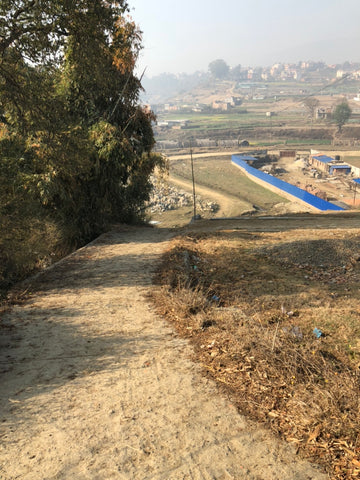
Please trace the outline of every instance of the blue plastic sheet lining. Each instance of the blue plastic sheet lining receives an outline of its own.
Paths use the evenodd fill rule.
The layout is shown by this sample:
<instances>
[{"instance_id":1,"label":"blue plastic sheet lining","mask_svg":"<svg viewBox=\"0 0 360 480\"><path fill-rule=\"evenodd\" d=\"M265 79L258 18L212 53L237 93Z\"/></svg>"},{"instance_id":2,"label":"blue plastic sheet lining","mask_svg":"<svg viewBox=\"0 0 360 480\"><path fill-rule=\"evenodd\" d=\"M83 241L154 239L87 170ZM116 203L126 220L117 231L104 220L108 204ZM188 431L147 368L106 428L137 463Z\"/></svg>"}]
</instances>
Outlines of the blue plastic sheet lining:
<instances>
[{"instance_id":1,"label":"blue plastic sheet lining","mask_svg":"<svg viewBox=\"0 0 360 480\"><path fill-rule=\"evenodd\" d=\"M305 202L321 211L325 211L329 210L336 211L344 211L344 208L326 201L307 192L278 178L265 173L251 166L245 161L244 161L242 156L238 155L232 155L232 163L241 167L251 175L291 195L296 198Z\"/></svg>"}]
</instances>

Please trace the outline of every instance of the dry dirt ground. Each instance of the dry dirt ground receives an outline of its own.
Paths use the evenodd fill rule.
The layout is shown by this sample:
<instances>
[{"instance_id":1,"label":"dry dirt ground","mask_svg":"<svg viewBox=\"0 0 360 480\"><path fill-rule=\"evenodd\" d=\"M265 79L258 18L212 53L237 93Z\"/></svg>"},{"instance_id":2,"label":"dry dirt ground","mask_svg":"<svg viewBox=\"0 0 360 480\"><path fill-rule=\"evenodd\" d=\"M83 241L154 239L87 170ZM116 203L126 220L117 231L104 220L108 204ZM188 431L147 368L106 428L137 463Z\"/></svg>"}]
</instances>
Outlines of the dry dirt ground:
<instances>
[{"instance_id":1,"label":"dry dirt ground","mask_svg":"<svg viewBox=\"0 0 360 480\"><path fill-rule=\"evenodd\" d=\"M239 415L228 399L220 394L214 383L201 377L201 367L190 361L190 348L152 309L146 299L152 288L152 275L161 255L167 247L171 231L141 227L121 227L101 237L91 244L68 257L32 281L26 300L1 314L0 371L0 476L1 480L83 480L87 479L170 480L286 479L311 480L328 478L317 469L297 457L289 446L281 443Z\"/></svg>"},{"instance_id":2,"label":"dry dirt ground","mask_svg":"<svg viewBox=\"0 0 360 480\"><path fill-rule=\"evenodd\" d=\"M251 203L242 200L235 196L227 195L223 193L202 185L196 185L196 195L200 195L205 198L209 198L216 202L219 207L218 211L212 216L217 217L230 217L240 215L247 211L253 211L253 207ZM189 181L170 175L169 178L169 183L186 191L192 191L192 185Z\"/></svg>"}]
</instances>

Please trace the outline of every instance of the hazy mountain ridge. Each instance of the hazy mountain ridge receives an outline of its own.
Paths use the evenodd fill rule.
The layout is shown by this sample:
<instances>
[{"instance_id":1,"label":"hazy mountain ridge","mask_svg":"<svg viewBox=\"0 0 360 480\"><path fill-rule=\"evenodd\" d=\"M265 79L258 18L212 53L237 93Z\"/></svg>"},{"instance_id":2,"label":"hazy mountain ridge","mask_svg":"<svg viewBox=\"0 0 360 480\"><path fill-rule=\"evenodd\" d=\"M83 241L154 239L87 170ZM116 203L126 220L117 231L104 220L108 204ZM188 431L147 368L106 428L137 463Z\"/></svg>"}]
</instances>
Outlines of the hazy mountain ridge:
<instances>
[{"instance_id":1,"label":"hazy mountain ridge","mask_svg":"<svg viewBox=\"0 0 360 480\"><path fill-rule=\"evenodd\" d=\"M167 73L163 73L151 78L145 76L143 79L142 84L145 91L142 96L143 101L146 103L153 104L164 103L180 93L185 93L195 88L201 84L208 82L210 78L208 73L202 72L196 72L193 74L178 74L178 75Z\"/></svg>"},{"instance_id":2,"label":"hazy mountain ridge","mask_svg":"<svg viewBox=\"0 0 360 480\"><path fill-rule=\"evenodd\" d=\"M142 83L144 91L141 97L143 102L153 105L170 102L180 97L185 101L186 97L192 94L199 87L210 89L222 88L223 84L231 81L234 85L238 82L257 82L296 81L305 83L315 76L318 81L326 83L336 79L341 72L355 74L360 78L360 63L356 63L347 61L335 64L328 64L323 61L306 61L274 63L270 66L244 66L238 65L231 67L221 60L229 70L226 75L218 78L210 69L206 72L202 71L197 71L191 74L185 73L176 74L170 73L162 73L151 78L144 76ZM306 49L315 49L315 45L322 45L324 41L309 43ZM337 47L340 56L343 43L339 40ZM298 46L299 51L305 51L304 46ZM283 57L287 54L285 49L280 56ZM291 50L292 58L296 54Z\"/></svg>"}]
</instances>

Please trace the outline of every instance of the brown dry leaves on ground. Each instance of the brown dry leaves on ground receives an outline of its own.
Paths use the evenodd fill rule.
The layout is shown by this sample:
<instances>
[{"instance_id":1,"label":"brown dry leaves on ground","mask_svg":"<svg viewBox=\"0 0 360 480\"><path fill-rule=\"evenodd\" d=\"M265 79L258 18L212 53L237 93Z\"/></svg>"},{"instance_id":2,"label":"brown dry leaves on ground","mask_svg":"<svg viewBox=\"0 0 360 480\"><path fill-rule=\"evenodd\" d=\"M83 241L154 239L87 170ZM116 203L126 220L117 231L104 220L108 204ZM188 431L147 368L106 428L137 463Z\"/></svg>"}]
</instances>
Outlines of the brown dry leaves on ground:
<instances>
[{"instance_id":1,"label":"brown dry leaves on ground","mask_svg":"<svg viewBox=\"0 0 360 480\"><path fill-rule=\"evenodd\" d=\"M360 230L298 230L262 233L229 229L214 233L195 233L175 239L165 257L156 279L161 286L155 296L155 302L159 311L173 321L179 333L191 340L197 360L202 364L207 374L218 381L233 399L240 411L261 422L296 446L299 452L323 465L333 479L351 479L360 477L360 299L358 287L360 276Z\"/></svg>"}]
</instances>

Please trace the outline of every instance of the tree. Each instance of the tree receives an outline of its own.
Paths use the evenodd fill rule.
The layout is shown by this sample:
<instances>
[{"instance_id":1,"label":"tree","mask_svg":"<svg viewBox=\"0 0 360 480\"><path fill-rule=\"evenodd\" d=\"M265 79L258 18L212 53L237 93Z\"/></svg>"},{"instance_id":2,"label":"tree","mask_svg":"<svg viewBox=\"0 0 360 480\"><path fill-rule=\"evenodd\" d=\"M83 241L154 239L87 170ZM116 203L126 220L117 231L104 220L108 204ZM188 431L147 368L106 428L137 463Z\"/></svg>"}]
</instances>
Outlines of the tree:
<instances>
[{"instance_id":1,"label":"tree","mask_svg":"<svg viewBox=\"0 0 360 480\"><path fill-rule=\"evenodd\" d=\"M151 125L152 114L143 110L138 103L142 84L133 72L141 46L141 35L133 22L125 15L128 9L126 1L109 2L101 0L67 0L50 2L46 0L27 0L12 2L2 0L0 4L0 98L4 121L17 145L21 142L32 173L28 178L34 182L30 188L50 214L64 222L72 222L83 242L101 231L106 223L129 220L139 215L150 190L149 177L155 165L161 163L161 158L151 153L154 141ZM14 148L14 155L18 157L18 147Z\"/></svg>"},{"instance_id":2,"label":"tree","mask_svg":"<svg viewBox=\"0 0 360 480\"><path fill-rule=\"evenodd\" d=\"M217 59L210 63L208 68L209 68L210 73L217 79L222 79L226 78L229 72L229 67L224 60L220 59Z\"/></svg>"},{"instance_id":3,"label":"tree","mask_svg":"<svg viewBox=\"0 0 360 480\"><path fill-rule=\"evenodd\" d=\"M243 74L241 65L240 64L236 66L232 68L231 67L230 73L231 79L236 81L240 81L243 77Z\"/></svg>"},{"instance_id":4,"label":"tree","mask_svg":"<svg viewBox=\"0 0 360 480\"><path fill-rule=\"evenodd\" d=\"M107 223L118 221L130 221L140 215L151 188L149 177L155 166L161 163L161 158L151 153L154 141L151 123L153 116L138 105L141 83L134 73L134 68L140 48L141 36L134 23L123 17L107 17L108 4L99 0L92 0L87 11L79 13L66 41L65 59L61 73L61 93L65 101L71 122L80 128L88 139L89 153L86 159L90 162L87 171L74 176L65 172L60 176L61 188L68 192L68 202L62 208L65 218L71 218L84 233L101 231ZM58 197L54 197L54 206L58 207Z\"/></svg>"},{"instance_id":5,"label":"tree","mask_svg":"<svg viewBox=\"0 0 360 480\"><path fill-rule=\"evenodd\" d=\"M303 104L306 109L311 120L312 122L315 116L316 110L318 107L320 103L318 99L314 97L309 97L304 100Z\"/></svg>"},{"instance_id":6,"label":"tree","mask_svg":"<svg viewBox=\"0 0 360 480\"><path fill-rule=\"evenodd\" d=\"M333 118L335 122L338 127L339 134L342 130L342 128L349 119L351 115L352 111L346 100L345 100L336 106L333 112Z\"/></svg>"},{"instance_id":7,"label":"tree","mask_svg":"<svg viewBox=\"0 0 360 480\"><path fill-rule=\"evenodd\" d=\"M149 178L155 166L162 164L162 158L152 153L154 139L151 123L154 116L139 106L141 83L134 73L135 64L141 48L141 34L127 15L128 7L126 0L115 1L93 0L0 0L0 226L5 225L7 233L18 227L19 211L24 225L43 223L46 219L63 232L66 242L76 246L93 238L113 222L124 222L140 218L151 188ZM0 260L15 257L12 253L2 255L2 239L0 235ZM24 227L18 236L23 242L27 232Z\"/></svg>"}]
</instances>

